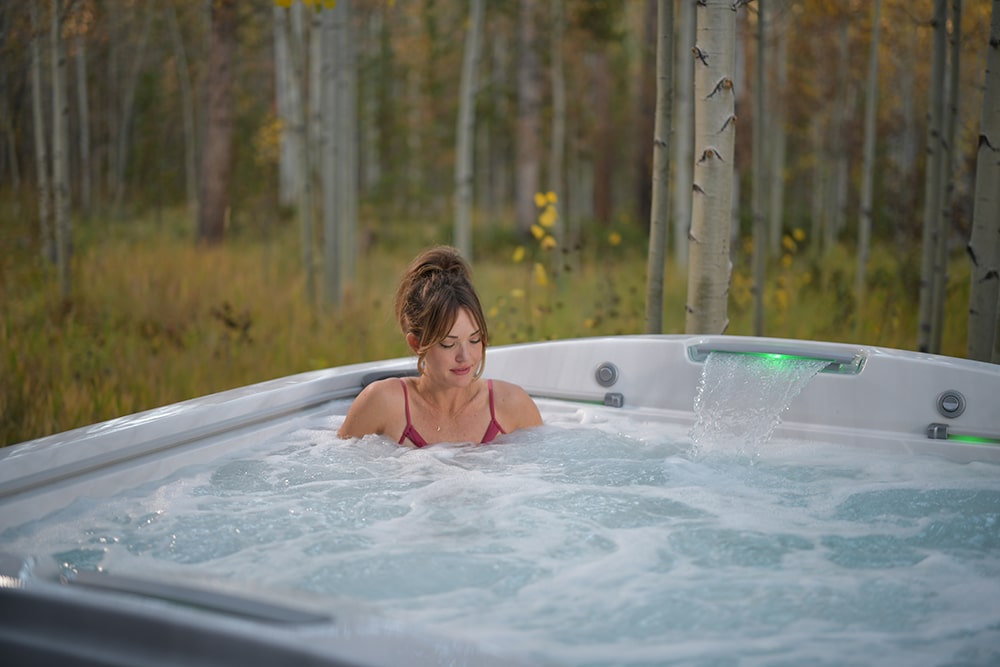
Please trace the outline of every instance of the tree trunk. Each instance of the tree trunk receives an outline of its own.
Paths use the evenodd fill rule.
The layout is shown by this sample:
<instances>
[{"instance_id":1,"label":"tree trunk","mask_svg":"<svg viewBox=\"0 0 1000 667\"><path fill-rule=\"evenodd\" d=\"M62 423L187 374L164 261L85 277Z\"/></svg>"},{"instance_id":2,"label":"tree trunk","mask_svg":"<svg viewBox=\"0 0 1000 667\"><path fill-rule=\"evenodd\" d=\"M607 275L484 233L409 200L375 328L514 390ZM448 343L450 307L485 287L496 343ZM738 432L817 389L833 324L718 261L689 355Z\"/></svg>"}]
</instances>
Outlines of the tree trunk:
<instances>
[{"instance_id":1,"label":"tree trunk","mask_svg":"<svg viewBox=\"0 0 1000 667\"><path fill-rule=\"evenodd\" d=\"M536 41L536 10L534 0L520 0L518 24L521 43L519 48L517 82L518 97L516 163L516 212L517 230L525 236L536 218L534 195L537 191L539 182L539 158L541 99L539 76L539 60Z\"/></svg>"},{"instance_id":2,"label":"tree trunk","mask_svg":"<svg viewBox=\"0 0 1000 667\"><path fill-rule=\"evenodd\" d=\"M557 276L562 271L571 248L565 228L565 218L568 212L565 188L566 179L565 172L566 123L566 85L563 52L563 40L565 29L565 0L552 0L551 74L552 82L552 124L549 155L548 180L552 192L556 193L563 203L559 208L560 212L554 223L552 233L558 244L557 250L553 255L553 271Z\"/></svg>"},{"instance_id":3,"label":"tree trunk","mask_svg":"<svg viewBox=\"0 0 1000 667\"><path fill-rule=\"evenodd\" d=\"M211 38L206 76L206 127L201 166L202 189L199 199L198 238L199 242L211 245L220 243L224 240L232 166L232 115L233 57L236 45L236 29L237 7L236 0L214 0L212 7Z\"/></svg>"},{"instance_id":4,"label":"tree trunk","mask_svg":"<svg viewBox=\"0 0 1000 667\"><path fill-rule=\"evenodd\" d=\"M484 10L484 0L470 0L470 8L469 27L466 36L459 95L459 110L456 131L457 140L455 168L455 197L454 244L466 260L472 262L472 235L471 222L473 198L473 156L475 121L475 104L477 84L476 73L479 56L480 35L482 30Z\"/></svg>"},{"instance_id":5,"label":"tree trunk","mask_svg":"<svg viewBox=\"0 0 1000 667\"><path fill-rule=\"evenodd\" d=\"M177 22L176 11L173 5L168 5L167 12L168 24L177 64L177 72L180 94L180 101L183 123L184 139L185 189L188 214L192 220L196 220L198 208L197 146L195 131L195 108L189 68L182 35Z\"/></svg>"},{"instance_id":6,"label":"tree trunk","mask_svg":"<svg viewBox=\"0 0 1000 667\"><path fill-rule=\"evenodd\" d=\"M652 192L650 185L653 180L654 142L650 139L655 137L655 125L657 98L657 88L647 83L658 79L657 66L657 52L658 0L643 0L642 19L643 30L637 37L641 40L636 50L636 56L639 60L639 85L635 86L634 123L635 138L631 141L634 145L634 176L633 214L638 221L651 221Z\"/></svg>"},{"instance_id":7,"label":"tree trunk","mask_svg":"<svg viewBox=\"0 0 1000 667\"><path fill-rule=\"evenodd\" d=\"M962 5L961 0L952 0L950 70L947 80L947 104L942 103L943 118L942 122L943 134L941 145L941 195L938 220L939 238L935 255L931 296L931 325L930 352L937 354L941 352L947 294L949 243L952 224L952 201L954 190L954 167L956 159L956 129L959 111Z\"/></svg>"},{"instance_id":8,"label":"tree trunk","mask_svg":"<svg viewBox=\"0 0 1000 667\"><path fill-rule=\"evenodd\" d=\"M86 37L82 27L75 38L75 65L77 101L77 111L79 122L80 178L79 186L80 192L80 208L86 216L90 214L92 203L92 189L91 168L89 96L87 81Z\"/></svg>"},{"instance_id":9,"label":"tree trunk","mask_svg":"<svg viewBox=\"0 0 1000 667\"><path fill-rule=\"evenodd\" d=\"M918 349L922 352L930 352L932 345L933 296L934 272L938 245L941 241L941 232L939 222L943 167L942 148L944 93L944 69L946 53L946 38L947 0L934 0L933 45L929 103L927 115L927 131L924 202L922 262L919 293L918 338Z\"/></svg>"},{"instance_id":10,"label":"tree trunk","mask_svg":"<svg viewBox=\"0 0 1000 667\"><path fill-rule=\"evenodd\" d=\"M657 6L656 71L656 104L653 141L653 165L651 181L650 234L648 257L646 303L646 333L659 334L663 329L663 308L664 280L669 224L670 145L672 106L673 69L672 65L673 43L673 0L658 0Z\"/></svg>"},{"instance_id":11,"label":"tree trunk","mask_svg":"<svg viewBox=\"0 0 1000 667\"><path fill-rule=\"evenodd\" d=\"M295 120L300 114L301 97L292 52L291 42L298 36L298 32L292 33L289 19L292 12L301 12L301 5L288 9L275 5L273 9L274 27L274 47L275 91L277 115L282 125L278 172L278 201L285 206L293 206L298 200L299 192L302 186L301 159L302 147Z\"/></svg>"},{"instance_id":12,"label":"tree trunk","mask_svg":"<svg viewBox=\"0 0 1000 667\"><path fill-rule=\"evenodd\" d=\"M40 41L43 31L39 22L38 11L39 0L31 0L30 9L32 29L31 47L32 115L33 120L35 156L39 203L38 207L41 256L45 262L54 262L56 258L56 250L51 208L52 198L50 182L50 166L42 92L42 67Z\"/></svg>"},{"instance_id":13,"label":"tree trunk","mask_svg":"<svg viewBox=\"0 0 1000 667\"><path fill-rule=\"evenodd\" d=\"M117 129L113 190L114 196L114 208L119 215L124 202L127 165L130 148L129 136L135 111L135 99L152 21L154 7L139 7L138 11L146 11L136 51L130 53L131 69L125 87Z\"/></svg>"},{"instance_id":14,"label":"tree trunk","mask_svg":"<svg viewBox=\"0 0 1000 667\"><path fill-rule=\"evenodd\" d=\"M731 0L706 0L697 6L697 60L695 66L695 150L696 160L686 317L686 333L724 333L728 325L728 298L731 269L729 242L734 164L735 117L734 68L735 16Z\"/></svg>"},{"instance_id":15,"label":"tree trunk","mask_svg":"<svg viewBox=\"0 0 1000 667\"><path fill-rule=\"evenodd\" d=\"M756 89L754 93L752 150L753 162L753 172L751 201L753 221L752 267L753 279L753 332L755 336L764 336L764 300L768 247L768 229L764 206L764 197L767 183L765 151L765 127L767 115L766 66L767 36L767 10L770 0L758 0L757 25L757 60L755 70Z\"/></svg>"},{"instance_id":16,"label":"tree trunk","mask_svg":"<svg viewBox=\"0 0 1000 667\"><path fill-rule=\"evenodd\" d=\"M779 255L784 218L784 192L785 180L784 176L787 147L787 136L785 128L785 109L787 102L788 76L788 57L787 52L789 19L779 12L770 12L768 18L775 44L773 48L774 58L775 82L769 98L774 101L769 110L766 121L767 125L769 167L768 171L769 201L766 210L769 223L769 254L773 257Z\"/></svg>"},{"instance_id":17,"label":"tree trunk","mask_svg":"<svg viewBox=\"0 0 1000 667\"><path fill-rule=\"evenodd\" d=\"M61 24L62 6L60 0L54 0L52 8L51 27L53 126L52 180L54 200L56 256L60 293L63 299L69 299L71 288L71 278L70 265L72 241L72 224L70 216L69 151L68 115L69 110L66 80L66 52L61 35Z\"/></svg>"},{"instance_id":18,"label":"tree trunk","mask_svg":"<svg viewBox=\"0 0 1000 667\"><path fill-rule=\"evenodd\" d=\"M686 268L688 264L688 236L691 225L691 216L694 158L693 137L693 102L695 57L693 53L696 27L695 20L697 0L680 0L678 16L676 63L675 107L674 134L674 185L673 202L674 252L675 262L678 267Z\"/></svg>"},{"instance_id":19,"label":"tree trunk","mask_svg":"<svg viewBox=\"0 0 1000 667\"><path fill-rule=\"evenodd\" d=\"M358 189L357 98L357 87L352 0L339 0L335 12L340 19L338 69L338 144L343 146L338 164L338 192L343 202L343 211L339 226L341 237L340 249L341 283L345 290L353 283L356 273L357 251L357 226L358 210L357 193Z\"/></svg>"},{"instance_id":20,"label":"tree trunk","mask_svg":"<svg viewBox=\"0 0 1000 667\"><path fill-rule=\"evenodd\" d=\"M867 266L870 254L870 238L872 229L876 122L879 65L881 0L874 0L872 15L872 25L865 99L863 156L857 251L857 265L855 287L855 339L861 339L865 303Z\"/></svg>"},{"instance_id":21,"label":"tree trunk","mask_svg":"<svg viewBox=\"0 0 1000 667\"><path fill-rule=\"evenodd\" d=\"M1000 260L1000 0L993 0L989 40L984 78L984 92L982 102L976 166L973 225L967 251L971 262L968 337L968 355L970 359L1000 363Z\"/></svg>"},{"instance_id":22,"label":"tree trunk","mask_svg":"<svg viewBox=\"0 0 1000 667\"><path fill-rule=\"evenodd\" d=\"M319 67L320 76L312 81L314 85L310 87L311 105L314 109L313 124L320 135L319 181L322 201L323 257L323 300L329 306L340 306L342 295L340 256L340 236L339 225L343 203L338 197L337 166L339 144L337 134L338 109L337 80L337 48L338 30L335 9L317 9L315 15L322 25L315 25L311 37L313 45L320 44L319 53L313 50L314 68Z\"/></svg>"}]
</instances>

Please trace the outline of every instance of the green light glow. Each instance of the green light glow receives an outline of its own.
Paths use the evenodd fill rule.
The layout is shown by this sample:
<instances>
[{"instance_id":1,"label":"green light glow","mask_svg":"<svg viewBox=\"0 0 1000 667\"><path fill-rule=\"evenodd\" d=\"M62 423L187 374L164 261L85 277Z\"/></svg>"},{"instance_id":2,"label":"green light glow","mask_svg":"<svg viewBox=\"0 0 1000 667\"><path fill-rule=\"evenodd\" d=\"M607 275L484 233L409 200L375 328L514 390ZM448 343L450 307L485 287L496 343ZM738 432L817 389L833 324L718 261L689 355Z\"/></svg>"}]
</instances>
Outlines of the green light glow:
<instances>
[{"instance_id":1,"label":"green light glow","mask_svg":"<svg viewBox=\"0 0 1000 667\"><path fill-rule=\"evenodd\" d=\"M739 354L750 357L754 357L771 362L776 365L785 365L795 361L802 360L813 362L820 361L828 364L835 363L823 358L784 354L778 353L752 352L727 352L727 354Z\"/></svg>"},{"instance_id":2,"label":"green light glow","mask_svg":"<svg viewBox=\"0 0 1000 667\"><path fill-rule=\"evenodd\" d=\"M971 444L996 445L1000 445L1000 439L968 435L954 434L948 433L947 440Z\"/></svg>"}]
</instances>

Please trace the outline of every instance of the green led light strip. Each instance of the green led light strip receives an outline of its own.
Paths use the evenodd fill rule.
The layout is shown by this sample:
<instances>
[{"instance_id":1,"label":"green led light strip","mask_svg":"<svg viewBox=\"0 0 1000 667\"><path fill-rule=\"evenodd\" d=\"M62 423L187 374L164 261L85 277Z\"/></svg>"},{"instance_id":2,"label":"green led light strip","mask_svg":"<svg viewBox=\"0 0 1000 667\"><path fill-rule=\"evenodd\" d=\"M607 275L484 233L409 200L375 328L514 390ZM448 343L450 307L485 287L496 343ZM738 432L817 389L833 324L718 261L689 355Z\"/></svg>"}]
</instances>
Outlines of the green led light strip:
<instances>
[{"instance_id":1,"label":"green led light strip","mask_svg":"<svg viewBox=\"0 0 1000 667\"><path fill-rule=\"evenodd\" d=\"M988 437L948 433L947 440L952 441L971 444L990 445L1000 445L1000 438L992 438Z\"/></svg>"}]
</instances>

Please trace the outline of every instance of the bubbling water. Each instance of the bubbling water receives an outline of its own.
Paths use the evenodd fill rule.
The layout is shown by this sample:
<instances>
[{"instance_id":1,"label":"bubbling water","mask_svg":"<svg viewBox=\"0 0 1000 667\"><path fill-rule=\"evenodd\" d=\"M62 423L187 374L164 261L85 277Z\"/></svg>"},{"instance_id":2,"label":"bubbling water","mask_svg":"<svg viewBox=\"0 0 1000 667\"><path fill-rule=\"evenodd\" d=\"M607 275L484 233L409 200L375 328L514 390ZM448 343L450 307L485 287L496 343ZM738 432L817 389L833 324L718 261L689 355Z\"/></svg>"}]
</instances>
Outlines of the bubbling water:
<instances>
[{"instance_id":1,"label":"bubbling water","mask_svg":"<svg viewBox=\"0 0 1000 667\"><path fill-rule=\"evenodd\" d=\"M546 410L546 425L484 446L438 445L417 451L377 437L342 442L335 434L343 416L326 416L278 440L208 465L198 465L102 501L82 500L51 517L0 533L4 550L45 556L68 569L95 569L152 577L163 572L328 595L334 615L340 600L367 605L384 623L475 642L487 650L512 652L534 661L579 665L746 664L998 664L1000 648L1000 475L995 464L965 464L820 444L772 440L751 467L741 458L699 449L679 425L599 407Z\"/></svg>"}]
</instances>

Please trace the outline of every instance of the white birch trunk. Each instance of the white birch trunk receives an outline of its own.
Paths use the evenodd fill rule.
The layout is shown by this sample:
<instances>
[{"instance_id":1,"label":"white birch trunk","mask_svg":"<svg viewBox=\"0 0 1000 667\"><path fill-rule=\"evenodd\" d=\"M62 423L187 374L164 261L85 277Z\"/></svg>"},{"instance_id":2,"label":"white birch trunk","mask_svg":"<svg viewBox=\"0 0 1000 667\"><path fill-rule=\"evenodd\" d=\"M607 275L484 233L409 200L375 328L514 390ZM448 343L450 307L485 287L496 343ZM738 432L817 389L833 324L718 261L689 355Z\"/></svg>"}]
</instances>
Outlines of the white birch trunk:
<instances>
[{"instance_id":1,"label":"white birch trunk","mask_svg":"<svg viewBox=\"0 0 1000 667\"><path fill-rule=\"evenodd\" d=\"M857 251L857 265L855 285L855 338L860 340L866 294L866 283L867 269L870 253L870 241L873 211L874 170L876 135L876 119L878 87L881 7L881 0L874 0L872 12L872 26L865 100L863 153Z\"/></svg>"},{"instance_id":2,"label":"white birch trunk","mask_svg":"<svg viewBox=\"0 0 1000 667\"><path fill-rule=\"evenodd\" d=\"M69 157L68 152L69 144L68 121L69 110L66 80L66 53L61 36L61 27L60 18L62 11L60 0L55 0L52 7L51 30L53 129L52 181L54 200L56 255L60 294L63 299L68 299L71 291L70 260L72 229L70 214Z\"/></svg>"},{"instance_id":3,"label":"white birch trunk","mask_svg":"<svg viewBox=\"0 0 1000 667\"><path fill-rule=\"evenodd\" d=\"M691 220L694 156L694 106L693 102L695 58L693 51L695 43L697 0L679 0L676 60L675 110L674 133L674 190L673 199L674 255L676 266L686 268L688 264L688 237L691 226Z\"/></svg>"},{"instance_id":4,"label":"white birch trunk","mask_svg":"<svg viewBox=\"0 0 1000 667\"><path fill-rule=\"evenodd\" d=\"M473 261L472 248L473 156L475 122L476 72L479 56L480 35L482 31L484 8L484 0L470 0L468 30L466 35L459 94L459 109L456 131L457 142L455 168L455 214L453 231L454 245L468 262Z\"/></svg>"},{"instance_id":5,"label":"white birch trunk","mask_svg":"<svg viewBox=\"0 0 1000 667\"><path fill-rule=\"evenodd\" d=\"M672 0L658 0L657 15L656 84L656 105L653 142L652 194L650 216L650 237L648 254L645 332L652 334L663 333L663 310L664 280L669 220L670 144L672 106L671 101L673 66L672 68L674 8Z\"/></svg>"},{"instance_id":6,"label":"white birch trunk","mask_svg":"<svg viewBox=\"0 0 1000 667\"><path fill-rule=\"evenodd\" d=\"M968 337L968 358L1000 364L1000 256L1000 0L993 0L981 112L976 167L973 224L967 251L971 262Z\"/></svg>"},{"instance_id":7,"label":"white birch trunk","mask_svg":"<svg viewBox=\"0 0 1000 667\"><path fill-rule=\"evenodd\" d=\"M559 208L559 213L553 226L552 233L558 244L557 251L552 254L552 267L555 275L560 275L570 249L565 228L565 217L567 213L565 185L566 181L565 168L566 124L567 108L565 71L563 53L563 39L565 31L565 0L552 0L551 72L552 88L552 120L548 172L550 190L556 193L563 203Z\"/></svg>"},{"instance_id":8,"label":"white birch trunk","mask_svg":"<svg viewBox=\"0 0 1000 667\"><path fill-rule=\"evenodd\" d=\"M927 116L927 131L923 225L923 244L919 295L918 334L918 349L922 352L930 352L932 345L933 295L934 273L938 245L941 241L939 218L942 189L943 162L942 147L944 96L944 69L946 54L946 36L947 0L934 0L935 6L933 25L934 30L929 102Z\"/></svg>"},{"instance_id":9,"label":"white birch trunk","mask_svg":"<svg viewBox=\"0 0 1000 667\"><path fill-rule=\"evenodd\" d=\"M320 84L319 88L313 87L309 91L318 98L317 104L321 104L321 110L317 119L320 123L320 168L319 180L322 196L323 264L323 295L325 303L330 306L337 306L341 303L342 289L340 278L340 243L338 206L342 205L337 196L337 119L336 71L337 27L335 23L335 9L320 9L317 14L321 21L321 37L313 36L313 40L321 39L321 47L319 55L321 60L317 65L321 75L314 83Z\"/></svg>"},{"instance_id":10,"label":"white birch trunk","mask_svg":"<svg viewBox=\"0 0 1000 667\"><path fill-rule=\"evenodd\" d=\"M39 22L38 11L39 0L32 0L30 6L32 30L31 45L32 116L33 120L36 172L39 202L38 207L42 257L45 262L54 262L56 258L55 241L51 207L52 199L50 181L50 164L46 134L45 113L43 109L42 84L42 65L40 41L43 31Z\"/></svg>"},{"instance_id":11,"label":"white birch trunk","mask_svg":"<svg viewBox=\"0 0 1000 667\"><path fill-rule=\"evenodd\" d=\"M198 209L197 143L195 125L195 103L188 63L182 35L177 22L176 11L173 5L168 5L167 14L169 28L177 61L177 72L180 94L180 104L182 113L184 137L185 175L185 188L188 213L192 220L196 220Z\"/></svg>"},{"instance_id":12,"label":"white birch trunk","mask_svg":"<svg viewBox=\"0 0 1000 667\"><path fill-rule=\"evenodd\" d=\"M767 49L767 10L770 0L757 0L757 60L755 70L756 89L754 95L752 148L753 170L751 201L753 221L752 271L753 277L753 335L764 336L764 297L766 277L766 265L769 246L768 239L768 227L764 207L764 198L767 181L765 151L765 129L767 113L766 59Z\"/></svg>"},{"instance_id":13,"label":"white birch trunk","mask_svg":"<svg viewBox=\"0 0 1000 667\"><path fill-rule=\"evenodd\" d=\"M767 147L769 160L768 199L766 213L769 224L769 251L771 256L776 256L780 253L784 216L784 174L787 149L787 136L785 128L785 103L788 85L788 58L787 54L789 21L786 16L778 12L770 12L768 18L774 43L774 59L775 82L769 98L776 101L768 111L766 133L769 138Z\"/></svg>"},{"instance_id":14,"label":"white birch trunk","mask_svg":"<svg viewBox=\"0 0 1000 667\"><path fill-rule=\"evenodd\" d=\"M335 23L336 71L336 116L337 120L335 140L337 155L337 168L336 172L338 208L339 260L341 289L346 290L352 284L356 272L357 250L356 232L357 224L357 159L358 155L356 106L357 94L353 37L353 21L352 4L350 0L339 0L334 10Z\"/></svg>"},{"instance_id":15,"label":"white birch trunk","mask_svg":"<svg viewBox=\"0 0 1000 667\"><path fill-rule=\"evenodd\" d=\"M298 174L301 179L297 193L297 210L300 226L301 257L305 276L305 292L309 303L315 303L316 291L316 281L313 254L314 214L311 169L311 153L307 139L309 135L308 116L305 111L304 95L307 66L305 22L301 20L302 6L297 3L287 10L290 14L289 28L291 33L288 40L292 66L291 81L295 93L291 96L289 108L291 127L291 132L295 138L294 142L298 150Z\"/></svg>"},{"instance_id":16,"label":"white birch trunk","mask_svg":"<svg viewBox=\"0 0 1000 667\"><path fill-rule=\"evenodd\" d=\"M956 159L956 130L959 111L962 5L961 0L952 0L950 70L946 80L947 102L942 104L943 118L942 124L943 132L941 147L941 190L938 219L939 237L934 262L932 293L930 352L937 354L941 353L945 314L945 304L947 296L949 244L952 218L951 214L954 189L954 167Z\"/></svg>"},{"instance_id":17,"label":"white birch trunk","mask_svg":"<svg viewBox=\"0 0 1000 667\"><path fill-rule=\"evenodd\" d=\"M89 98L87 79L86 41L85 35L82 31L75 37L75 64L77 103L77 111L79 123L80 177L80 208L86 216L90 213L92 202L91 154Z\"/></svg>"},{"instance_id":18,"label":"white birch trunk","mask_svg":"<svg viewBox=\"0 0 1000 667\"><path fill-rule=\"evenodd\" d=\"M686 333L724 333L728 325L728 298L731 270L729 242L734 165L735 99L733 82L734 72L735 15L731 0L706 0L697 6L697 59L695 66L695 171L686 322Z\"/></svg>"}]
</instances>

